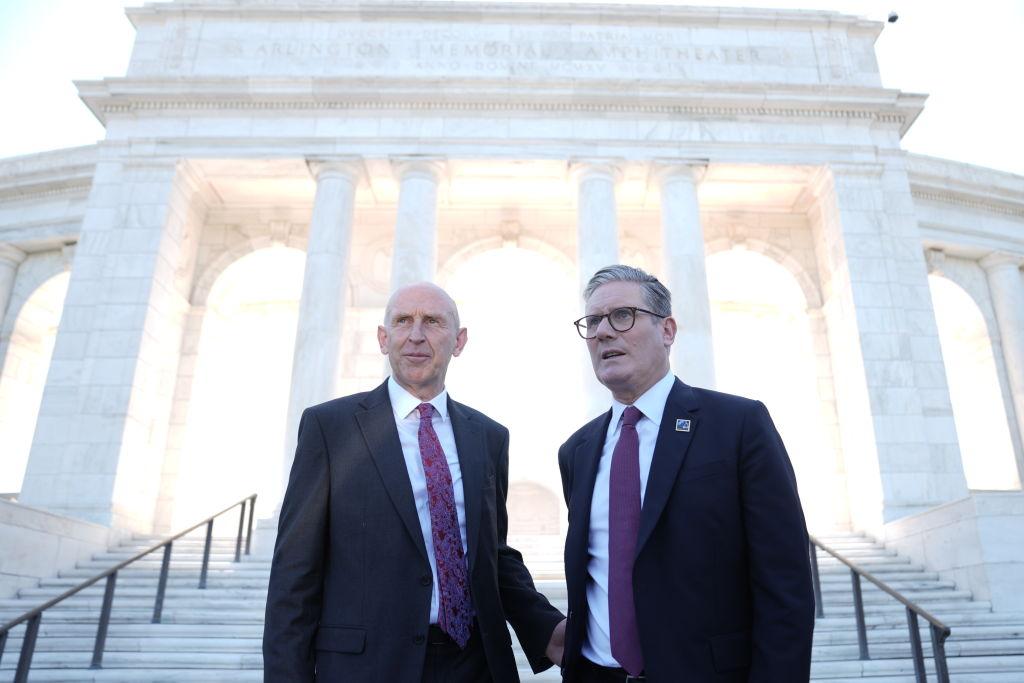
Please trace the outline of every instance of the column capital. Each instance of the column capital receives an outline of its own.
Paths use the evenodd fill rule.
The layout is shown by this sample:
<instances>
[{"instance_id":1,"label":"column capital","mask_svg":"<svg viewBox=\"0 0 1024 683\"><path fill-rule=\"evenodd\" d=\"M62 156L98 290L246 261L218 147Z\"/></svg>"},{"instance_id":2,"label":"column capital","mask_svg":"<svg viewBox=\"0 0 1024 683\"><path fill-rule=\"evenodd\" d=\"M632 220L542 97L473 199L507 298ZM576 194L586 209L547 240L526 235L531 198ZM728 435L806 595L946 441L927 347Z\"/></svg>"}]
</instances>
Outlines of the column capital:
<instances>
[{"instance_id":1,"label":"column capital","mask_svg":"<svg viewBox=\"0 0 1024 683\"><path fill-rule=\"evenodd\" d=\"M709 161L708 159L685 158L654 158L651 163L651 171L652 177L662 183L675 179L686 180L696 185L702 181L706 173Z\"/></svg>"},{"instance_id":2,"label":"column capital","mask_svg":"<svg viewBox=\"0 0 1024 683\"><path fill-rule=\"evenodd\" d=\"M393 156L389 158L393 172L400 181L411 178L421 178L437 183L447 171L447 161L444 157L421 155L404 155L402 156Z\"/></svg>"},{"instance_id":3,"label":"column capital","mask_svg":"<svg viewBox=\"0 0 1024 683\"><path fill-rule=\"evenodd\" d=\"M925 251L925 258L927 266L927 270L929 274L942 274L945 262L946 256L945 252L941 249L937 248L930 248Z\"/></svg>"},{"instance_id":4,"label":"column capital","mask_svg":"<svg viewBox=\"0 0 1024 683\"><path fill-rule=\"evenodd\" d=\"M1024 263L1024 257L1010 253L997 251L989 254L979 260L979 265L989 273L1005 269L1019 269Z\"/></svg>"},{"instance_id":5,"label":"column capital","mask_svg":"<svg viewBox=\"0 0 1024 683\"><path fill-rule=\"evenodd\" d=\"M621 181L624 174L623 166L624 160L616 158L597 157L589 158L570 158L568 165L568 171L571 178L579 184L591 179L604 179L616 184Z\"/></svg>"},{"instance_id":6,"label":"column capital","mask_svg":"<svg viewBox=\"0 0 1024 683\"><path fill-rule=\"evenodd\" d=\"M0 242L0 262L6 263L15 266L19 265L27 256L25 252L11 244Z\"/></svg>"},{"instance_id":7,"label":"column capital","mask_svg":"<svg viewBox=\"0 0 1024 683\"><path fill-rule=\"evenodd\" d=\"M338 157L307 157L306 162L308 169L315 180L319 181L324 178L331 177L342 177L354 183L360 182L366 175L365 169L362 157L356 156L340 156Z\"/></svg>"}]
</instances>

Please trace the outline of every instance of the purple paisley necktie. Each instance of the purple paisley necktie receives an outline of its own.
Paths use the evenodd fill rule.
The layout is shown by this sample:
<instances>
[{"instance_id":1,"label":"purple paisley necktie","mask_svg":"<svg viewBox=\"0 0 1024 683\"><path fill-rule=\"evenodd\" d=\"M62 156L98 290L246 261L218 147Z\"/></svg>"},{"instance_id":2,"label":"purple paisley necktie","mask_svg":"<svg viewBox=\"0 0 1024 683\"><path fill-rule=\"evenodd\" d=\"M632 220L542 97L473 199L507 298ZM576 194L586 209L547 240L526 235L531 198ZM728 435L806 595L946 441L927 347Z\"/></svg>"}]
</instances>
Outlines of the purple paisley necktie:
<instances>
[{"instance_id":1,"label":"purple paisley necktie","mask_svg":"<svg viewBox=\"0 0 1024 683\"><path fill-rule=\"evenodd\" d=\"M613 656L630 675L639 675L644 669L633 594L633 568L638 536L641 509L639 455L639 441L636 425L643 415L636 407L628 406L623 413L619 438L613 451L610 473L609 502L609 592L608 598L611 648Z\"/></svg>"},{"instance_id":2,"label":"purple paisley necktie","mask_svg":"<svg viewBox=\"0 0 1024 683\"><path fill-rule=\"evenodd\" d=\"M420 420L418 434L419 446L425 474L433 544L439 589L439 627L464 649L469 639L472 616L467 567L456 509L452 478L445 455L432 424L434 408L429 402L418 405Z\"/></svg>"}]
</instances>

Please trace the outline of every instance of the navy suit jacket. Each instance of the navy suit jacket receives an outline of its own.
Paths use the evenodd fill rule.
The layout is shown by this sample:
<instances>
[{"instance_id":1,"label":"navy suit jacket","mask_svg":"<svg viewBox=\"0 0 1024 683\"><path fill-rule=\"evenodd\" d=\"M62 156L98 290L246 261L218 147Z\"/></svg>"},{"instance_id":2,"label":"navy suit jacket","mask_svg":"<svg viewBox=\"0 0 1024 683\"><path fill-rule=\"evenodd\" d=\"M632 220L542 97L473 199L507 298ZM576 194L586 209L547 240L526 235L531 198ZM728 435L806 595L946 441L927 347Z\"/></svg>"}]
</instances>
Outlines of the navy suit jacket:
<instances>
[{"instance_id":1,"label":"navy suit jacket","mask_svg":"<svg viewBox=\"0 0 1024 683\"><path fill-rule=\"evenodd\" d=\"M809 680L814 609L806 529L790 460L766 409L760 402L689 386L676 379L667 401L655 448L643 504L634 569L633 589L646 675L650 683L709 682L799 683ZM586 590L591 503L596 475L611 416L610 411L579 429L559 450L559 462L569 518L565 555L569 608L563 676L567 683L579 680L578 670L588 615ZM676 419L689 419L689 431L676 430Z\"/></svg>"},{"instance_id":2,"label":"navy suit jacket","mask_svg":"<svg viewBox=\"0 0 1024 683\"><path fill-rule=\"evenodd\" d=\"M422 677L432 589L431 571L386 383L372 391L341 398L305 410L300 426L297 449L281 511L268 592L263 648L266 682L318 680L343 683L418 682ZM551 633L563 617L536 589L519 553L506 545L507 520L508 430L484 415L449 398L449 409L463 480L471 597L484 651L495 683L512 683L519 680L506 619L512 624L535 671L551 666L544 653Z\"/></svg>"}]
</instances>

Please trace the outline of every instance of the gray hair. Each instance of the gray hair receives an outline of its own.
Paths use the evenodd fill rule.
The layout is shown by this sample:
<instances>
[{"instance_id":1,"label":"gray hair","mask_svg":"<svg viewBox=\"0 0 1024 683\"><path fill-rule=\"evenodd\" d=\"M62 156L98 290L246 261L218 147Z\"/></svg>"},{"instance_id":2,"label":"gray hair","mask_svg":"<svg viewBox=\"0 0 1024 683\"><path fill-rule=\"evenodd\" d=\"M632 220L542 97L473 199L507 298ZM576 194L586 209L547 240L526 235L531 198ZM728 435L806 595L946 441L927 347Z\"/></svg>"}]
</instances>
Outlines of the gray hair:
<instances>
[{"instance_id":1,"label":"gray hair","mask_svg":"<svg viewBox=\"0 0 1024 683\"><path fill-rule=\"evenodd\" d=\"M638 268L621 264L614 264L600 269L589 280L583 292L583 298L585 303L599 287L610 282L633 282L639 284L642 289L645 303L651 312L667 317L672 315L671 295L668 289L655 277Z\"/></svg>"}]
</instances>

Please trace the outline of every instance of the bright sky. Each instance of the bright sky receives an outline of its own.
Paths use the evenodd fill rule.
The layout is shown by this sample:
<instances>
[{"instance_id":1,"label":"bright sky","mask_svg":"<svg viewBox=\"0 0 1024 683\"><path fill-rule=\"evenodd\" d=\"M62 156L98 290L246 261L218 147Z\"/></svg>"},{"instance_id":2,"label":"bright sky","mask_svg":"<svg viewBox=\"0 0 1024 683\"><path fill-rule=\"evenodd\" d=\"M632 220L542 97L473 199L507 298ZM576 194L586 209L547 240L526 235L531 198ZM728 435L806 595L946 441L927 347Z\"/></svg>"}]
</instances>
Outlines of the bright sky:
<instances>
[{"instance_id":1,"label":"bright sky","mask_svg":"<svg viewBox=\"0 0 1024 683\"><path fill-rule=\"evenodd\" d=\"M1022 60L1020 42L1024 33L1024 0L979 0L969 3L928 0L729 0L678 2L665 0L657 4L824 9L883 20L893 8L901 15L898 23L887 26L878 41L877 50L885 87L930 94L926 109L904 140L904 147L913 152L954 159L1024 175L1024 136L1019 127L1024 118L1024 88L1020 87ZM143 3L120 0L0 0L0 78L6 103L0 110L0 157L92 143L102 137L103 129L79 99L72 81L124 75L135 33L123 13L123 6Z\"/></svg>"}]
</instances>

